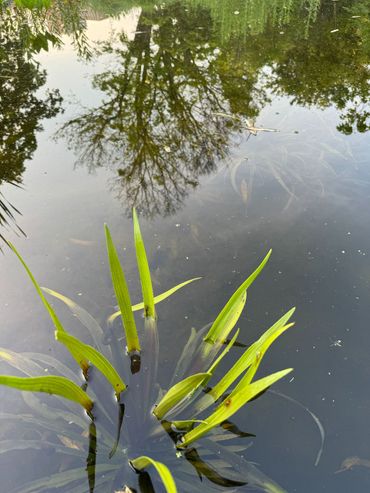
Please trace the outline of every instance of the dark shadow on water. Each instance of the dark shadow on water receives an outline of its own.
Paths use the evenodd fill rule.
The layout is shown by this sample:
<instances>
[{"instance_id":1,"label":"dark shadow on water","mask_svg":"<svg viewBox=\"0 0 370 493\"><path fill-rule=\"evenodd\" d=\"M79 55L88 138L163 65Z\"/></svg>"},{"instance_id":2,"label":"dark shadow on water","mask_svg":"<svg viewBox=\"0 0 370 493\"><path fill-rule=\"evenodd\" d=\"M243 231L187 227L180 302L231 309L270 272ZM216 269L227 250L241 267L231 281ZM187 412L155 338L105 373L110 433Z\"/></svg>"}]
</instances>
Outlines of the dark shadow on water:
<instances>
[{"instance_id":1,"label":"dark shadow on water","mask_svg":"<svg viewBox=\"0 0 370 493\"><path fill-rule=\"evenodd\" d=\"M201 481L204 475L208 480L217 485L228 488L243 486L247 484L247 482L235 481L222 476L204 460L202 460L197 451L196 448L191 448L184 453L184 456L189 463L195 468Z\"/></svg>"},{"instance_id":2,"label":"dark shadow on water","mask_svg":"<svg viewBox=\"0 0 370 493\"><path fill-rule=\"evenodd\" d=\"M96 427L94 422L92 422L89 427L89 443L88 454L86 462L86 469L88 478L89 492L94 493L95 485L95 473L96 463L97 441L97 434Z\"/></svg>"}]
</instances>

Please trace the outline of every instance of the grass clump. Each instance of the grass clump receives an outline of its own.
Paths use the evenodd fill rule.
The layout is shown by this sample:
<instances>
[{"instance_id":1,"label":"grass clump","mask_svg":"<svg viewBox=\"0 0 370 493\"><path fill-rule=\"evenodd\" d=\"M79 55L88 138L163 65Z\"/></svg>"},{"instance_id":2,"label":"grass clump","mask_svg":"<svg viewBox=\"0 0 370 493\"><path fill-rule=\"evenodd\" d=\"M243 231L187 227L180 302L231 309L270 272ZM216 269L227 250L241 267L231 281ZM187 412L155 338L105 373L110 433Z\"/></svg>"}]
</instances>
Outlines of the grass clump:
<instances>
[{"instance_id":1,"label":"grass clump","mask_svg":"<svg viewBox=\"0 0 370 493\"><path fill-rule=\"evenodd\" d=\"M251 436L239 430L229 419L241 408L291 371L286 369L258 379L254 379L262 358L273 341L294 324L288 323L295 310L290 310L255 342L245 349L230 370L217 380L215 370L223 358L238 342L239 329L234 330L246 303L247 291L268 262L271 250L255 270L237 289L208 329L193 330L177 364L175 383L166 391L160 388L157 379L159 355L156 304L196 279L186 281L159 295L154 295L147 255L135 209L133 215L135 247L143 301L136 305L132 304L125 276L109 228L105 226L106 243L112 282L119 310L110 316L104 329L88 312L64 295L40 286L16 248L9 243L26 270L55 327L55 339L66 347L82 370L85 381L80 388L71 369L52 357L36 353L16 353L0 348L0 357L26 376L20 377L0 376L0 384L26 391L23 398L37 416L20 414L17 418L26 425L31 424L54 432L60 443L54 443L55 449L71 455L87 455L85 468L66 471L63 477L56 473L32 483L21 491L27 493L47 491L49 487L66 488L73 493L82 493L87 490L83 478L87 471L89 493L103 491L131 491L130 476L134 472L138 473L140 491L154 491L152 481L161 480L167 492L186 491L212 491L211 485L236 488L247 483L266 492L284 492L281 488L251 464L235 453L235 446L222 443L237 436ZM44 293L62 301L89 331L92 344L88 344L67 332ZM109 383L114 391L118 418L111 418L112 403L100 395L110 395L103 383L94 388L94 381L90 385L89 374L92 366ZM63 401L62 408L49 407L30 391L53 394ZM188 469L179 465L179 459L187 460L200 477L206 476L212 483L198 486ZM74 408L65 405L71 401L80 404L88 413L90 424L80 417ZM144 326L142 334L137 329L134 311L143 310ZM48 364L60 375L40 376L41 364ZM115 320L121 318L123 330L117 331ZM62 425L67 421L75 425L72 431ZM158 476L151 477L146 470L157 470ZM98 440L103 463L96 452ZM27 440L22 440L22 447L27 448ZM37 448L37 440L28 445ZM149 457L148 452L160 458ZM176 473L176 482L170 470ZM171 447L168 438L176 445ZM111 431L115 422L116 432Z\"/></svg>"}]
</instances>

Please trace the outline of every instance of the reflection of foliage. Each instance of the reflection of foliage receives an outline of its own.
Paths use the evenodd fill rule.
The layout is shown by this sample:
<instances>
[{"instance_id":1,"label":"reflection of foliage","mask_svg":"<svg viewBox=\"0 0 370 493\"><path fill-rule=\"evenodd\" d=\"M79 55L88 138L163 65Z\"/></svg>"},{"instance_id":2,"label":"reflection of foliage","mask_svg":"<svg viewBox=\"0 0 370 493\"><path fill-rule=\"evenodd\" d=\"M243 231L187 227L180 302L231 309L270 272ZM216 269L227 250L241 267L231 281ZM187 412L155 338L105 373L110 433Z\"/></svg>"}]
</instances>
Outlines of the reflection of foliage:
<instances>
[{"instance_id":1,"label":"reflection of foliage","mask_svg":"<svg viewBox=\"0 0 370 493\"><path fill-rule=\"evenodd\" d=\"M230 32L223 42L223 49L218 61L221 65L229 65L229 70L223 73L239 76L244 74L245 84L240 86L246 91L240 102L232 105L233 111L237 113L237 108L243 107L243 101L248 101L248 97L255 101L255 114L257 115L268 99L263 92L268 90L277 95L290 96L293 104L326 108L333 106L340 110L342 123L337 127L340 132L351 133L355 127L360 132L367 131L369 112L365 107L370 95L368 82L369 72L367 62L369 54L368 34L369 24L365 16L358 18L349 16L348 10L333 11L333 3L322 0L321 6L308 16L317 19L311 29L307 30L307 18L302 10L296 8L295 14L291 13L289 19L280 32L274 20L274 9L264 25L264 31L250 34L247 28L244 34ZM350 13L361 15L361 6L355 4L348 8ZM300 6L300 2L295 2L296 7ZM245 88L250 85L249 93Z\"/></svg>"},{"instance_id":2,"label":"reflection of foliage","mask_svg":"<svg viewBox=\"0 0 370 493\"><path fill-rule=\"evenodd\" d=\"M0 180L10 182L20 182L24 167L24 161L31 158L37 146L35 133L41 129L40 121L44 118L51 118L57 114L61 100L58 92L48 92L45 99L38 98L35 94L46 82L46 73L40 70L38 64L28 57L22 43L22 32L14 32L14 36L9 37L8 24L2 24L0 35L0 62L2 68L0 82L0 163L1 168Z\"/></svg>"},{"instance_id":3,"label":"reflection of foliage","mask_svg":"<svg viewBox=\"0 0 370 493\"><path fill-rule=\"evenodd\" d=\"M34 94L46 83L46 74L32 58L32 53L37 50L38 42L47 43L49 38L45 35L30 36L29 26L24 24L22 15L15 16L7 9L0 10L0 63L1 67L0 86L0 181L19 185L25 168L24 162L31 158L37 147L36 132L42 130L41 119L54 117L60 109L61 99L58 91L50 91L42 98ZM6 216L11 217L9 213L11 209L5 207L5 202L1 202L1 207L6 215L0 215L0 223L6 222Z\"/></svg>"},{"instance_id":4,"label":"reflection of foliage","mask_svg":"<svg viewBox=\"0 0 370 493\"><path fill-rule=\"evenodd\" d=\"M332 2L313 0L290 2L279 0L270 3L253 1L246 4L236 0L232 4L210 0L189 0L187 6L171 1L159 7L150 2L144 2L134 39L130 42L123 33L102 47L101 52L116 68L94 76L94 86L107 95L100 106L85 111L65 125L62 132L80 153L80 160L91 168L104 165L113 166L117 174L113 187L128 206L139 205L149 214L174 212L179 206L188 189L196 186L201 175L214 169L217 159L225 155L231 130L241 129L241 122L246 118L256 118L273 94L292 96L292 103L324 108L335 105L342 113L338 130L349 134L355 126L358 131L366 131L368 113L364 105L369 96L367 58L365 20L348 19L347 11L334 11ZM224 111L239 118L222 119L218 116ZM126 7L136 2L126 2Z\"/></svg>"},{"instance_id":5,"label":"reflection of foliage","mask_svg":"<svg viewBox=\"0 0 370 493\"><path fill-rule=\"evenodd\" d=\"M45 10L45 22L51 32L59 37L63 34L68 34L79 56L85 59L89 59L92 55L88 40L86 33L86 21L85 2L82 0L56 0L52 3L51 8Z\"/></svg>"},{"instance_id":6,"label":"reflection of foliage","mask_svg":"<svg viewBox=\"0 0 370 493\"><path fill-rule=\"evenodd\" d=\"M149 214L173 212L180 206L189 189L197 186L200 176L213 170L218 159L225 156L231 131L241 128L236 119L219 118L218 113L226 113L243 118L256 118L273 94L291 96L292 103L323 108L334 106L342 113L338 130L349 135L355 128L360 132L367 131L369 113L365 105L369 98L368 41L369 22L366 18L366 2L348 2L343 9L328 0L261 0L221 2L214 0L189 0L182 4L169 0L159 7L152 1L138 2L143 6L134 39L129 41L123 33L101 47L101 52L115 67L95 76L93 85L107 95L101 106L86 111L64 126L64 132L76 148L82 150L81 159L91 168L108 164L116 170L116 178L113 186L129 208L133 204L141 205ZM81 0L56 0L49 9L27 11L13 7L13 29L19 33L17 41L27 53L31 54L61 43L61 33L70 34L78 53L88 58L91 54L86 37L86 18L100 5L97 1L89 6ZM23 67L35 85L43 85L45 77L31 59L25 58ZM105 13L117 13L139 3L134 0L118 1L107 3ZM14 151L20 162L28 158L20 140ZM10 47L0 55L6 58L17 58ZM25 76L17 79L20 86L32 87ZM44 104L57 103L51 93ZM13 104L8 93L5 105ZM30 75L32 70L38 72L38 77ZM47 115L41 116L35 115L36 122Z\"/></svg>"},{"instance_id":7,"label":"reflection of foliage","mask_svg":"<svg viewBox=\"0 0 370 493\"><path fill-rule=\"evenodd\" d=\"M228 106L223 96L216 65L217 53L211 29L212 22L206 10L197 8L190 11L177 2L168 7L147 13L143 11L140 16L134 41L128 41L123 33L112 43L103 45L102 52L108 56L113 56L118 66L94 77L94 85L109 96L99 107L88 110L65 125L64 132L75 146L84 149L81 159L90 167L112 164L117 169L119 192L124 193L129 206L136 204L141 206L149 213L171 213L179 206L189 187L196 187L199 176L214 169L216 160L225 155L225 149L232 124L221 117L217 116L217 112L228 111Z\"/></svg>"},{"instance_id":8,"label":"reflection of foliage","mask_svg":"<svg viewBox=\"0 0 370 493\"><path fill-rule=\"evenodd\" d=\"M86 8L84 0L55 0L48 6L41 0L39 6L31 8L33 1L27 2L18 2L19 6L17 7L13 5L8 9L8 14L12 15L13 21L16 25L22 25L22 38L32 51L48 50L49 44L60 46L63 44L61 37L64 34L69 35L72 43L80 57L87 59L91 57L91 53L86 33ZM26 8L29 2L30 7ZM5 6L2 10L6 11Z\"/></svg>"},{"instance_id":9,"label":"reflection of foliage","mask_svg":"<svg viewBox=\"0 0 370 493\"><path fill-rule=\"evenodd\" d=\"M361 21L355 20L348 21L347 16L337 17L336 29L333 29L332 17L330 13L322 11L316 29L310 31L307 40L298 39L299 33L296 31L292 33L296 42L280 52L279 59L272 78L272 86L275 93L292 96L292 102L304 106L315 105L322 108L334 106L343 112L340 117L343 122L336 128L345 133L351 133L355 126L360 133L366 131L369 127L368 119L370 114L366 107L370 95L370 91L368 82L370 73L367 63L369 54L363 46L364 34L361 30Z\"/></svg>"},{"instance_id":10,"label":"reflection of foliage","mask_svg":"<svg viewBox=\"0 0 370 493\"><path fill-rule=\"evenodd\" d=\"M315 20L321 0L250 0L246 2L245 0L229 0L226 2L220 2L216 0L188 0L189 5L201 5L209 9L212 13L212 17L219 27L219 35L223 41L227 41L231 37L244 37L248 35L255 35L263 33L268 26L275 26L275 28L282 28L283 26L296 21L297 16L301 13L305 27L305 33Z\"/></svg>"}]
</instances>

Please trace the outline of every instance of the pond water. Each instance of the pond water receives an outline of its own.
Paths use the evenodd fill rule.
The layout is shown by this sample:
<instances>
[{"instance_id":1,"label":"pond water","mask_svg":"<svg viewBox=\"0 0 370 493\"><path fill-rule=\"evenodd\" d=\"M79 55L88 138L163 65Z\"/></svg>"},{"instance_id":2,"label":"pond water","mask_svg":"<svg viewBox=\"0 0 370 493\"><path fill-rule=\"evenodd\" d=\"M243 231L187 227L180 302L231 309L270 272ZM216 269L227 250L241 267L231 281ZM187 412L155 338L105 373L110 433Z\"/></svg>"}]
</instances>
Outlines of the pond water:
<instances>
[{"instance_id":1,"label":"pond water","mask_svg":"<svg viewBox=\"0 0 370 493\"><path fill-rule=\"evenodd\" d=\"M74 299L104 325L116 305L106 257L103 223L108 223L121 254L133 300L139 302L141 294L135 261L131 216L133 205L139 212L156 294L194 276L204 277L157 306L160 347L159 382L168 389L178 359L193 327L199 329L211 322L240 283L250 274L271 247L274 251L267 266L248 292L247 306L238 323L241 342L249 344L294 305L296 326L279 339L268 352L258 373L259 377L290 366L295 371L272 388L291 399L268 392L232 417L237 426L256 437L234 439L232 445L251 445L241 454L271 480L264 487L250 479L236 491L299 492L364 492L370 489L370 302L370 246L369 89L370 26L367 0L210 0L97 2L56 0L49 9L29 10L3 4L0 22L0 239L3 251L0 260L1 347L18 352L39 352L73 365L64 348L54 341L52 324L18 260L5 245L4 239L14 242L40 283ZM48 446L53 429L41 433L11 418L20 413L33 416L18 391L0 387L0 492L72 491L71 485L55 489L56 483L29 489L27 485L43 476L84 468L85 458L64 438L63 444L76 455L62 454ZM97 473L96 493L122 490L124 483L137 488L135 475L129 472L108 487ZM194 490L225 491L227 486L214 485L204 476L202 484L194 471ZM77 331L78 322L60 302L54 305L71 330ZM220 376L243 351L236 346L219 367ZM325 431L325 443L319 462L320 430L307 409L316 415ZM3 360L0 373L19 374ZM88 479L83 479L79 491L89 491ZM32 440L36 448L26 449L25 440ZM165 462L162 450L151 451ZM182 476L173 469L175 480Z\"/></svg>"}]
</instances>

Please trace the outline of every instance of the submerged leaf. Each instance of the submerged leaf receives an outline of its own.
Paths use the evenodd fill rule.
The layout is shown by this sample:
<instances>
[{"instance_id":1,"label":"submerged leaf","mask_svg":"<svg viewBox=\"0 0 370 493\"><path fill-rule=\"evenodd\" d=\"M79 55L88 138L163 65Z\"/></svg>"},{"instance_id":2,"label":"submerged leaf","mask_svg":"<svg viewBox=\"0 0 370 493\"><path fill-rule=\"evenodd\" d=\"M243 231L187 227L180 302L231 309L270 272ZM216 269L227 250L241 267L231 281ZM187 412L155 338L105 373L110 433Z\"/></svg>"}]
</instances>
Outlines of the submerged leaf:
<instances>
[{"instance_id":1,"label":"submerged leaf","mask_svg":"<svg viewBox=\"0 0 370 493\"><path fill-rule=\"evenodd\" d=\"M101 351L104 349L101 342L105 334L103 330L95 319L84 309L72 300L64 295L48 288L41 287L41 289L48 294L62 301L78 319L88 330L97 348Z\"/></svg>"},{"instance_id":2,"label":"submerged leaf","mask_svg":"<svg viewBox=\"0 0 370 493\"><path fill-rule=\"evenodd\" d=\"M37 363L42 365L39 370L35 376L40 375L40 369L49 371L53 367L53 373L55 369L60 375L65 377L75 382L75 383L79 383L79 380L73 371L68 367L64 364L59 361L55 358L47 354L31 352L20 353L20 356L31 361L31 362L36 361Z\"/></svg>"},{"instance_id":3,"label":"submerged leaf","mask_svg":"<svg viewBox=\"0 0 370 493\"><path fill-rule=\"evenodd\" d=\"M28 376L35 376L39 375L42 369L39 365L31 360L27 357L23 355L4 348L0 347L0 359L6 362L14 368Z\"/></svg>"},{"instance_id":4,"label":"submerged leaf","mask_svg":"<svg viewBox=\"0 0 370 493\"><path fill-rule=\"evenodd\" d=\"M85 392L73 382L64 377L58 376L25 377L17 377L0 375L0 384L15 388L23 391L42 392L58 395L80 404L89 412L92 410L93 402Z\"/></svg>"},{"instance_id":5,"label":"submerged leaf","mask_svg":"<svg viewBox=\"0 0 370 493\"><path fill-rule=\"evenodd\" d=\"M189 338L184 347L177 363L171 383L173 383L177 378L182 377L189 374L198 373L195 371L191 371L194 361L197 357L197 350L204 344L203 339L204 335L209 328L211 324L208 324L197 331L195 328L192 328ZM207 371L209 365L204 367L203 371Z\"/></svg>"},{"instance_id":6,"label":"submerged leaf","mask_svg":"<svg viewBox=\"0 0 370 493\"><path fill-rule=\"evenodd\" d=\"M140 344L132 309L130 296L124 273L121 266L116 249L111 236L108 226L105 225L106 242L112 280L113 285L117 300L121 313L122 322L126 336L127 348L129 353L136 351L140 351Z\"/></svg>"},{"instance_id":7,"label":"submerged leaf","mask_svg":"<svg viewBox=\"0 0 370 493\"><path fill-rule=\"evenodd\" d=\"M202 443L208 449L214 453L221 456L225 460L244 478L245 478L248 483L249 487L267 493L288 493L257 468L256 468L254 464L246 460L241 456L236 454L227 446L223 446L210 440L206 437Z\"/></svg>"},{"instance_id":8,"label":"submerged leaf","mask_svg":"<svg viewBox=\"0 0 370 493\"><path fill-rule=\"evenodd\" d=\"M49 303L46 299L40 287L29 268L15 247L12 243L8 242L9 247L11 248L18 258L22 264L30 278L40 298L49 314L49 315L53 322L56 330L62 332L65 330L55 312ZM81 354L73 352L72 355L81 367L85 377L87 376L88 368L88 361Z\"/></svg>"},{"instance_id":9,"label":"submerged leaf","mask_svg":"<svg viewBox=\"0 0 370 493\"><path fill-rule=\"evenodd\" d=\"M280 392L270 389L268 392L278 396L287 400L297 405L303 409L311 416L317 427L319 431L320 435L321 442L320 447L316 456L314 465L317 467L320 461L324 446L325 438L325 430L320 420L310 409L300 402L293 398Z\"/></svg>"},{"instance_id":10,"label":"submerged leaf","mask_svg":"<svg viewBox=\"0 0 370 493\"><path fill-rule=\"evenodd\" d=\"M82 445L76 441L75 441L69 437L64 435L59 434L57 435L62 444L66 447L71 449L83 451L84 449Z\"/></svg>"},{"instance_id":11,"label":"submerged leaf","mask_svg":"<svg viewBox=\"0 0 370 493\"><path fill-rule=\"evenodd\" d=\"M72 456L81 457L82 455L80 451L84 449L78 449L63 445L45 441L45 440L12 439L10 440L0 440L0 455L6 453L13 451L18 451L30 449L39 450L48 450L54 453L61 453Z\"/></svg>"},{"instance_id":12,"label":"submerged leaf","mask_svg":"<svg viewBox=\"0 0 370 493\"><path fill-rule=\"evenodd\" d=\"M154 466L158 473L166 489L167 493L177 493L177 490L175 482L167 466L160 462L154 460L149 457L145 456L142 456L130 461L132 465L136 470L140 471L147 468L149 466Z\"/></svg>"},{"instance_id":13,"label":"submerged leaf","mask_svg":"<svg viewBox=\"0 0 370 493\"><path fill-rule=\"evenodd\" d=\"M22 397L26 405L31 409L33 413L52 423L63 423L65 427L69 424L74 424L79 428L82 433L86 428L86 422L80 413L58 408L52 407L44 403L38 396L31 392L26 392L22 392Z\"/></svg>"},{"instance_id":14,"label":"submerged leaf","mask_svg":"<svg viewBox=\"0 0 370 493\"><path fill-rule=\"evenodd\" d=\"M56 488L60 488L66 486L75 481L85 479L86 473L86 468L84 467L77 468L49 475L39 480L36 480L24 486L24 485L18 489L12 491L12 493L32 493L49 492ZM120 466L118 465L102 464L96 466L96 474L106 474L112 471L116 471ZM80 491L86 492L86 484L84 484ZM72 492L72 488L67 491Z\"/></svg>"}]
</instances>

